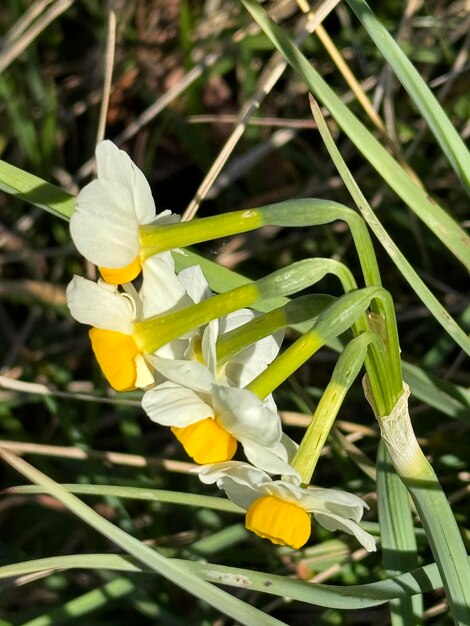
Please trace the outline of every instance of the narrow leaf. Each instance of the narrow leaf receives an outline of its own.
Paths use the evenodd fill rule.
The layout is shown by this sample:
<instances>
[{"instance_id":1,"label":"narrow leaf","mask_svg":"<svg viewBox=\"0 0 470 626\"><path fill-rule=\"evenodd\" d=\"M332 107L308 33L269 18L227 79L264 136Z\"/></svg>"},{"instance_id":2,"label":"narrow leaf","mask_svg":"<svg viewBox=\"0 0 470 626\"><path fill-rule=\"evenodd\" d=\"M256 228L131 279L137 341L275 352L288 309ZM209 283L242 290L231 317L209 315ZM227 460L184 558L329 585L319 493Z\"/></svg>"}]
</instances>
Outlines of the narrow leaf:
<instances>
[{"instance_id":1,"label":"narrow leaf","mask_svg":"<svg viewBox=\"0 0 470 626\"><path fill-rule=\"evenodd\" d=\"M282 53L294 70L298 72L313 93L330 111L335 120L364 156L388 184L459 260L470 270L470 239L461 227L418 186L372 134L348 108L322 78L299 49L269 17L256 0L242 0L244 5L277 49Z\"/></svg>"}]
</instances>

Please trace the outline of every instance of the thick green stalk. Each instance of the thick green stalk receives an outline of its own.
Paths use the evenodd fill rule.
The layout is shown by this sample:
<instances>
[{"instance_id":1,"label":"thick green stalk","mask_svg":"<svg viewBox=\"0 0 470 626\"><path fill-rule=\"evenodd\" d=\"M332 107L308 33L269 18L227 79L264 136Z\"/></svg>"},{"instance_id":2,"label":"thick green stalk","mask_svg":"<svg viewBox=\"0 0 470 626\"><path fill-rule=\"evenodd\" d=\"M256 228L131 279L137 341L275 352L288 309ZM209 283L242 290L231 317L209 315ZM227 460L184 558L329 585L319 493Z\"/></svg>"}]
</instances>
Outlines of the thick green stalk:
<instances>
[{"instance_id":1,"label":"thick green stalk","mask_svg":"<svg viewBox=\"0 0 470 626\"><path fill-rule=\"evenodd\" d=\"M457 523L434 470L424 455L415 437L408 410L409 388L405 385L403 394L391 412L386 415L379 416L366 381L365 385L366 395L375 413L381 430L381 434L396 470L411 495L424 528L444 584L455 623L461 626L470 625L470 563Z\"/></svg>"}]
</instances>

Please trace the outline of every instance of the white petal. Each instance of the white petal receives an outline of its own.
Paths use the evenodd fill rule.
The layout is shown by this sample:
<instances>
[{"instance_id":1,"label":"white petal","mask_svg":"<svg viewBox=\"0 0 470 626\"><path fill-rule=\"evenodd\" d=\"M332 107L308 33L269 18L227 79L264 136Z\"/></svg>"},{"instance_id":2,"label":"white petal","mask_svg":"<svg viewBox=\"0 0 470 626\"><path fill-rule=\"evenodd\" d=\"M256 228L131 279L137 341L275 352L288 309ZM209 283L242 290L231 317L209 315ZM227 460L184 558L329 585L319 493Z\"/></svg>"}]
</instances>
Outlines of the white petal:
<instances>
[{"instance_id":1,"label":"white petal","mask_svg":"<svg viewBox=\"0 0 470 626\"><path fill-rule=\"evenodd\" d=\"M179 279L183 285L186 291L195 304L212 297L212 293L209 288L201 267L198 264L184 269L178 274Z\"/></svg>"},{"instance_id":2,"label":"white petal","mask_svg":"<svg viewBox=\"0 0 470 626\"><path fill-rule=\"evenodd\" d=\"M337 515L349 518L357 522L361 520L364 510L368 508L367 504L363 500L357 496L341 490L331 489L309 488L305 490L304 502L307 509L314 512L318 511L327 514L331 513Z\"/></svg>"},{"instance_id":3,"label":"white petal","mask_svg":"<svg viewBox=\"0 0 470 626\"><path fill-rule=\"evenodd\" d=\"M214 381L213 376L206 366L196 361L192 360L186 360L166 359L151 355L148 355L148 360L159 373L169 380L180 385L196 391L208 393Z\"/></svg>"},{"instance_id":4,"label":"white petal","mask_svg":"<svg viewBox=\"0 0 470 626\"><path fill-rule=\"evenodd\" d=\"M173 224L179 222L181 218L179 215L173 213L169 210L164 210L157 215L153 223L160 225Z\"/></svg>"},{"instance_id":5,"label":"white petal","mask_svg":"<svg viewBox=\"0 0 470 626\"><path fill-rule=\"evenodd\" d=\"M224 317L220 321L220 334L223 334L241 326L246 323L258 316L258 314L253 311L249 309L241 309L232 313L231 313Z\"/></svg>"},{"instance_id":6,"label":"white petal","mask_svg":"<svg viewBox=\"0 0 470 626\"><path fill-rule=\"evenodd\" d=\"M259 490L255 487L247 484L242 484L235 480L229 476L224 476L218 483L219 488L223 490L231 501L235 504L246 510L249 508L254 501L261 497Z\"/></svg>"},{"instance_id":7,"label":"white petal","mask_svg":"<svg viewBox=\"0 0 470 626\"><path fill-rule=\"evenodd\" d=\"M291 463L299 447L300 446L284 433L283 433L281 437L281 441L279 445L282 445L285 450L287 460Z\"/></svg>"},{"instance_id":8,"label":"white petal","mask_svg":"<svg viewBox=\"0 0 470 626\"><path fill-rule=\"evenodd\" d=\"M203 465L190 470L192 473L196 473L204 484L212 484L217 482L226 475L238 472L243 475L246 474L248 465L246 463L238 461L227 461L223 462Z\"/></svg>"},{"instance_id":9,"label":"white petal","mask_svg":"<svg viewBox=\"0 0 470 626\"><path fill-rule=\"evenodd\" d=\"M267 365L275 359L279 352L284 336L284 331L279 331L273 335L269 335L258 341L241 352L237 356L237 360L239 360L247 363L251 361L255 362L262 361Z\"/></svg>"},{"instance_id":10,"label":"white petal","mask_svg":"<svg viewBox=\"0 0 470 626\"><path fill-rule=\"evenodd\" d=\"M278 414L271 411L262 400L248 390L214 385L212 391L214 411L224 428L238 439L243 440L249 439L268 447L280 441L282 433L281 424Z\"/></svg>"},{"instance_id":11,"label":"white petal","mask_svg":"<svg viewBox=\"0 0 470 626\"><path fill-rule=\"evenodd\" d=\"M133 319L134 307L130 299L118 292L114 286L90 281L82 277L74 276L67 288L66 293L67 301L72 317L82 323L98 328L120 332L129 335L133 334Z\"/></svg>"},{"instance_id":12,"label":"white petal","mask_svg":"<svg viewBox=\"0 0 470 626\"><path fill-rule=\"evenodd\" d=\"M310 511L305 504L304 497L305 488L300 487L298 475L297 476L293 475L287 480L276 480L266 484L264 488L266 495L271 495L288 502L292 502L308 511Z\"/></svg>"},{"instance_id":13,"label":"white petal","mask_svg":"<svg viewBox=\"0 0 470 626\"><path fill-rule=\"evenodd\" d=\"M236 387L244 387L261 373L266 367L270 363L274 360L278 353L284 336L284 331L280 331L274 335L270 335L247 347L230 359L226 367L226 373L229 379L233 381ZM239 327L260 315L250 309L241 309L221 319L219 335Z\"/></svg>"},{"instance_id":14,"label":"white petal","mask_svg":"<svg viewBox=\"0 0 470 626\"><path fill-rule=\"evenodd\" d=\"M283 333L277 333L273 336L271 335L249 346L236 355L231 359L227 374L232 378L232 371L238 367L237 376L237 386L243 387L247 385L266 369L267 366L275 359L279 352L283 337Z\"/></svg>"},{"instance_id":15,"label":"white petal","mask_svg":"<svg viewBox=\"0 0 470 626\"><path fill-rule=\"evenodd\" d=\"M203 360L210 371L214 373L216 372L217 362L216 348L219 331L219 320L215 319L208 323L202 334L202 340L201 347Z\"/></svg>"},{"instance_id":16,"label":"white petal","mask_svg":"<svg viewBox=\"0 0 470 626\"><path fill-rule=\"evenodd\" d=\"M144 389L154 384L154 376L151 370L145 361L144 357L140 353L135 357L134 361L136 365L136 380L135 385L137 388Z\"/></svg>"},{"instance_id":17,"label":"white petal","mask_svg":"<svg viewBox=\"0 0 470 626\"><path fill-rule=\"evenodd\" d=\"M90 261L97 265L108 268L116 268L125 266L131 263L139 254L139 235L137 218L132 206L133 200L130 191L124 187L107 180L97 179L85 186L78 195L76 201L76 210L71 219L70 230L72 238L79 252Z\"/></svg>"},{"instance_id":18,"label":"white petal","mask_svg":"<svg viewBox=\"0 0 470 626\"><path fill-rule=\"evenodd\" d=\"M111 141L103 141L98 144L96 150L96 154L98 178L103 178L121 186L125 186L130 191L132 199L132 208L137 220L138 224L147 224L151 222L155 219L155 206L150 187L144 175L141 171L124 151L119 150Z\"/></svg>"},{"instance_id":19,"label":"white petal","mask_svg":"<svg viewBox=\"0 0 470 626\"><path fill-rule=\"evenodd\" d=\"M318 513L319 514L314 514L316 521L329 531L334 531L341 530L349 534L354 535L367 551L377 551L375 540L372 535L363 530L356 522L342 517L338 515Z\"/></svg>"},{"instance_id":20,"label":"white petal","mask_svg":"<svg viewBox=\"0 0 470 626\"><path fill-rule=\"evenodd\" d=\"M166 359L178 359L183 360L186 351L188 347L188 340L176 339L163 346L155 351L154 355Z\"/></svg>"},{"instance_id":21,"label":"white petal","mask_svg":"<svg viewBox=\"0 0 470 626\"><path fill-rule=\"evenodd\" d=\"M335 494L335 499L325 503L327 508L327 509L333 513L352 519L358 523L362 518L364 510L369 508L367 504L362 499L355 495L338 490L332 490Z\"/></svg>"},{"instance_id":22,"label":"white petal","mask_svg":"<svg viewBox=\"0 0 470 626\"><path fill-rule=\"evenodd\" d=\"M197 394L191 390L180 386L172 382L165 382L145 392L142 401L142 407L152 421L165 426L171 426L184 427L201 420L213 416L212 408L201 400Z\"/></svg>"},{"instance_id":23,"label":"white petal","mask_svg":"<svg viewBox=\"0 0 470 626\"><path fill-rule=\"evenodd\" d=\"M219 487L224 490L231 501L247 510L255 500L263 495L262 491L263 485L271 480L266 473L246 463L230 461L232 462L221 463L199 467L197 471L202 482L209 484L216 482Z\"/></svg>"},{"instance_id":24,"label":"white petal","mask_svg":"<svg viewBox=\"0 0 470 626\"><path fill-rule=\"evenodd\" d=\"M184 287L178 279L172 267L172 263L168 264L168 256L171 260L171 254L165 254L155 256L143 263L143 283L141 291L141 296L143 303L143 310L145 318L160 314L169 312L187 306L191 303L186 294Z\"/></svg>"},{"instance_id":25,"label":"white petal","mask_svg":"<svg viewBox=\"0 0 470 626\"><path fill-rule=\"evenodd\" d=\"M278 411L276 403L272 394L269 394L263 401L266 407L273 412L277 412Z\"/></svg>"},{"instance_id":26,"label":"white petal","mask_svg":"<svg viewBox=\"0 0 470 626\"><path fill-rule=\"evenodd\" d=\"M260 444L251 440L240 439L245 455L250 463L256 467L270 474L283 475L291 475L298 476L297 470L290 466L286 459L275 453L280 451Z\"/></svg>"}]
</instances>

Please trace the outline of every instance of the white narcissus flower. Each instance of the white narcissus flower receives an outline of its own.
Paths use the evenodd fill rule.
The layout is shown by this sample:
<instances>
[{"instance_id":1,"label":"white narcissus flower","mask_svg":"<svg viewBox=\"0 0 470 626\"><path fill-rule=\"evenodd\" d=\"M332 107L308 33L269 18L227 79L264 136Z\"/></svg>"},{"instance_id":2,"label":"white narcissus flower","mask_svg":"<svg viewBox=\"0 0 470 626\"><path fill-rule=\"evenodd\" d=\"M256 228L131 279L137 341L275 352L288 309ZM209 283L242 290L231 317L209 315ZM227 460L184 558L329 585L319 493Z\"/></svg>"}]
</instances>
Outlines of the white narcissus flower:
<instances>
[{"instance_id":1,"label":"white narcissus flower","mask_svg":"<svg viewBox=\"0 0 470 626\"><path fill-rule=\"evenodd\" d=\"M143 284L140 297L130 284L124 294L113 285L100 281L96 283L75 275L66 290L67 301L72 317L78 321L93 327L89 333L94 353L103 372L111 386L118 391L125 391L137 388L146 388L155 382L153 372L134 332L134 322L156 315L178 309L188 304L188 297L183 286L177 281L171 259L158 255L145 263ZM158 352L168 358L181 357L188 343L177 340L162 347Z\"/></svg>"},{"instance_id":2,"label":"white narcissus flower","mask_svg":"<svg viewBox=\"0 0 470 626\"><path fill-rule=\"evenodd\" d=\"M276 544L287 545L296 549L302 547L309 539L311 532L310 512L317 522L329 531L340 530L355 536L367 551L376 551L375 539L358 525L364 510L368 508L367 504L359 497L341 490L307 487L300 487L299 477L291 476L283 480L274 480L267 474L258 468L242 462L231 461L201 467L196 470L201 481L206 484L217 483L218 487L224 491L231 501L247 511L246 518L246 528Z\"/></svg>"},{"instance_id":3,"label":"white narcissus flower","mask_svg":"<svg viewBox=\"0 0 470 626\"><path fill-rule=\"evenodd\" d=\"M164 224L178 221L178 216L172 215L170 211L164 211L157 216L150 187L144 175L125 152L121 151L110 140L99 142L96 148L97 178L88 184L81 190L76 199L76 210L72 216L70 224L71 236L79 252L90 261L98 266L105 281L112 284L123 284L131 281L141 272L142 262L140 251L139 226L154 223Z\"/></svg>"},{"instance_id":4,"label":"white narcissus flower","mask_svg":"<svg viewBox=\"0 0 470 626\"><path fill-rule=\"evenodd\" d=\"M144 393L142 405L152 421L170 427L187 452L197 463L204 464L228 460L233 457L240 442L248 459L265 470L274 473L289 472L288 458L295 452L295 445L282 432L281 423L272 396L263 401L250 391L241 388L258 375L275 357L279 351L280 337L270 336L243 350L227 363L219 367L217 363L216 347L220 331L226 332L252 319L255 315L251 310L241 310L220 320L211 321L201 333L194 333L184 359L149 358L156 371L167 380ZM198 302L210 295L203 273L195 271L190 275L184 270L179 276L192 300Z\"/></svg>"},{"instance_id":5,"label":"white narcissus flower","mask_svg":"<svg viewBox=\"0 0 470 626\"><path fill-rule=\"evenodd\" d=\"M193 390L173 382L169 381L145 392L142 403L144 409L152 420L164 426L170 426L172 431L195 462L200 464L213 463L232 459L236 451L238 442L242 445L244 452L249 461L271 473L297 474L288 463L295 450L295 444L283 435L279 416L273 405L272 400L261 400L253 393L245 389L212 384L206 392Z\"/></svg>"}]
</instances>

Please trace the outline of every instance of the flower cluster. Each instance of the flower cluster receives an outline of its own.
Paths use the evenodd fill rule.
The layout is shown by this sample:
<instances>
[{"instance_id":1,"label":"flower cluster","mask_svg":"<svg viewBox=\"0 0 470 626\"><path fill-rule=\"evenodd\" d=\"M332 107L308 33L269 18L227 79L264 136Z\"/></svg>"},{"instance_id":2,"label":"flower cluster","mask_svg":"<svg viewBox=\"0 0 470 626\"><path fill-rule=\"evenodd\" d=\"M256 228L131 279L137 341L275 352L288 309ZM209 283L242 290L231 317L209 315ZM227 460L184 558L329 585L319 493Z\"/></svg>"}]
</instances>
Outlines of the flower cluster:
<instances>
[{"instance_id":1,"label":"flower cluster","mask_svg":"<svg viewBox=\"0 0 470 626\"><path fill-rule=\"evenodd\" d=\"M177 274L171 252L163 252L146 259L142 252L140 238L143 226L163 227L178 222L178 217L167 211L157 214L148 182L130 158L108 140L96 146L97 177L79 193L71 223L71 235L77 248L87 260L98 266L101 277L96 283L76 275L66 289L70 313L77 321L92 326L89 335L95 356L110 385L118 391L143 389L142 407L153 422L169 427L188 454L200 467L195 471L204 484L216 483L233 502L247 510L246 527L273 542L299 548L308 541L311 530L310 513L327 530L341 530L354 535L367 550L375 550L375 541L358 525L366 505L360 498L342 491L308 487L301 484L301 478L292 462L298 446L284 434L273 396L260 398L246 388L277 356L282 340L282 332L239 346L239 352L227 360L219 360L217 346L224 335L252 321L256 314L244 307L219 319L201 323L177 337L160 338L157 349L150 348L143 327L157 333L158 321L211 300L212 295L200 266L188 267ZM247 461L231 460L241 452Z\"/></svg>"}]
</instances>

